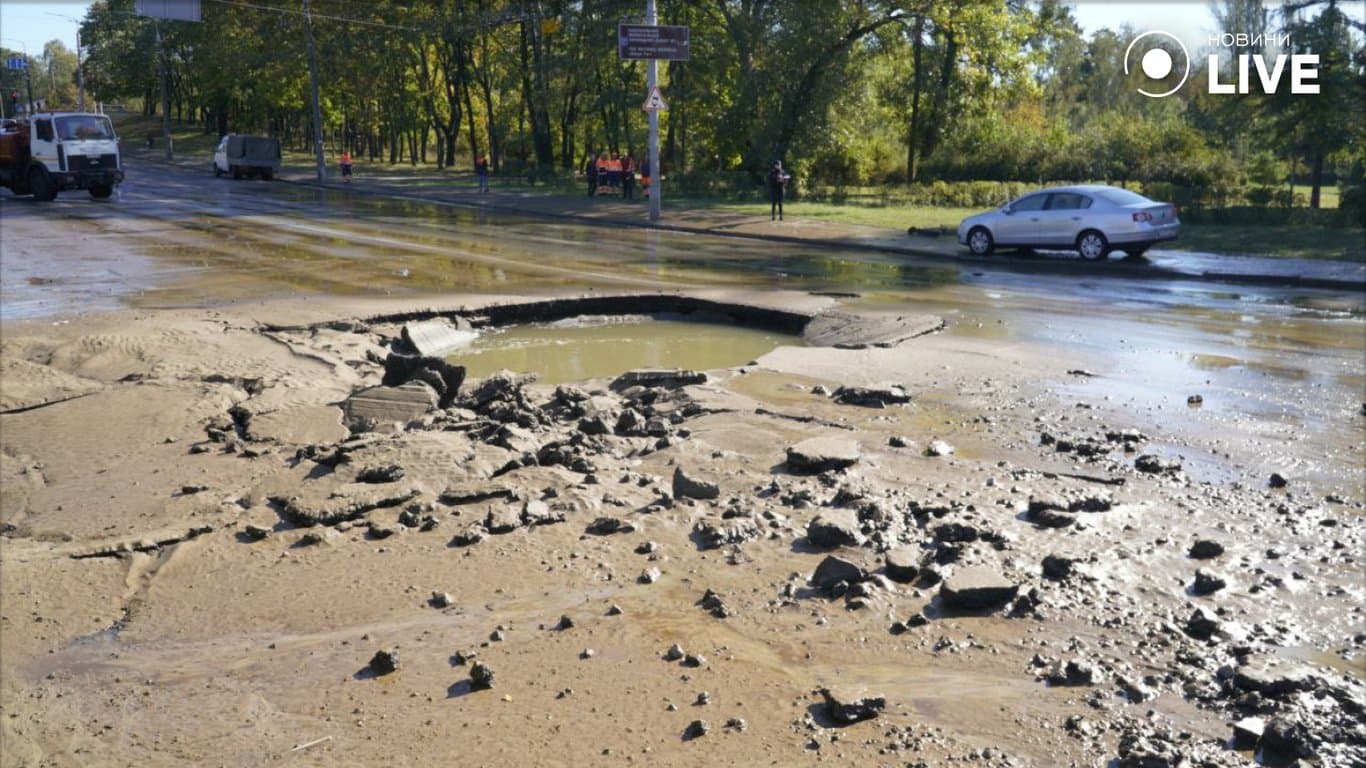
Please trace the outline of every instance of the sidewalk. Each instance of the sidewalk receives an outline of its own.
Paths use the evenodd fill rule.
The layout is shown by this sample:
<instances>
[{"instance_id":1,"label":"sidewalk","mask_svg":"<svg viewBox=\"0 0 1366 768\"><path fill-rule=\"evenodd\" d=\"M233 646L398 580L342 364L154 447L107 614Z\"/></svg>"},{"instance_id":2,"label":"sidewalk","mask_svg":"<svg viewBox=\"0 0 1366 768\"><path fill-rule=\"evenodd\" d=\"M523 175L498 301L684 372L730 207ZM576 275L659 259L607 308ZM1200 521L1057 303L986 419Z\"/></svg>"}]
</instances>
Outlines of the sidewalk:
<instances>
[{"instance_id":1,"label":"sidewalk","mask_svg":"<svg viewBox=\"0 0 1366 768\"><path fill-rule=\"evenodd\" d=\"M351 184L343 183L331 167L327 181L319 185L312 167L286 166L275 178L281 182L360 195L370 195L480 209L508 215L558 219L596 226L631 227L900 255L923 260L1024 273L1088 276L1107 275L1136 279L1205 280L1238 284L1366 291L1366 264L1356 262L1290 259L1155 250L1139 261L1115 258L1104 262L1092 262L1066 256L1019 256L1003 253L984 258L971 255L950 232L941 236L911 235L904 230L790 217L780 223L750 215L705 208L671 208L666 184L662 221L650 223L648 200L623 201L618 199L536 192L499 190L495 178L492 192L479 194L473 175L359 173ZM137 148L125 154L142 162L165 164L158 152ZM172 162L189 170L205 165L199 158Z\"/></svg>"}]
</instances>

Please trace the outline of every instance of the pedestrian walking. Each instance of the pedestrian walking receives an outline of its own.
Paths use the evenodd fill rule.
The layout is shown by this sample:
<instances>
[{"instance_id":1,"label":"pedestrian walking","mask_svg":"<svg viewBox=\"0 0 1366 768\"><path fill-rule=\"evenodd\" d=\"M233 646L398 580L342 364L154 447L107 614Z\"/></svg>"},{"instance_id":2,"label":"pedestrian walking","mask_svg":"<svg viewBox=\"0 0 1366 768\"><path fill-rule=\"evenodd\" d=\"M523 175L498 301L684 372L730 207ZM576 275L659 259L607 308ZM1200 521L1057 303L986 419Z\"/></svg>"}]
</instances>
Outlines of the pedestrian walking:
<instances>
[{"instance_id":1,"label":"pedestrian walking","mask_svg":"<svg viewBox=\"0 0 1366 768\"><path fill-rule=\"evenodd\" d=\"M623 196L625 200L633 200L636 179L634 162L629 153L625 152L621 158L622 172Z\"/></svg>"},{"instance_id":2,"label":"pedestrian walking","mask_svg":"<svg viewBox=\"0 0 1366 768\"><path fill-rule=\"evenodd\" d=\"M642 158L641 165L641 182L643 195L647 198L649 197L652 183L651 171L651 167L648 155Z\"/></svg>"},{"instance_id":3,"label":"pedestrian walking","mask_svg":"<svg viewBox=\"0 0 1366 768\"><path fill-rule=\"evenodd\" d=\"M586 176L588 183L588 196L593 197L596 192L598 184L598 164L597 155L590 152L588 160L585 169Z\"/></svg>"},{"instance_id":4,"label":"pedestrian walking","mask_svg":"<svg viewBox=\"0 0 1366 768\"><path fill-rule=\"evenodd\" d=\"M771 198L771 220L783 221L783 203L785 187L792 177L784 171L781 161L775 160L769 174L769 182Z\"/></svg>"},{"instance_id":5,"label":"pedestrian walking","mask_svg":"<svg viewBox=\"0 0 1366 768\"><path fill-rule=\"evenodd\" d=\"M344 150L340 155L339 160L339 164L344 183L350 183L352 178L353 166L353 160L350 152Z\"/></svg>"},{"instance_id":6,"label":"pedestrian walking","mask_svg":"<svg viewBox=\"0 0 1366 768\"><path fill-rule=\"evenodd\" d=\"M475 170L478 181L479 193L485 193L489 192L489 165L488 160L483 152L478 152L475 161Z\"/></svg>"}]
</instances>

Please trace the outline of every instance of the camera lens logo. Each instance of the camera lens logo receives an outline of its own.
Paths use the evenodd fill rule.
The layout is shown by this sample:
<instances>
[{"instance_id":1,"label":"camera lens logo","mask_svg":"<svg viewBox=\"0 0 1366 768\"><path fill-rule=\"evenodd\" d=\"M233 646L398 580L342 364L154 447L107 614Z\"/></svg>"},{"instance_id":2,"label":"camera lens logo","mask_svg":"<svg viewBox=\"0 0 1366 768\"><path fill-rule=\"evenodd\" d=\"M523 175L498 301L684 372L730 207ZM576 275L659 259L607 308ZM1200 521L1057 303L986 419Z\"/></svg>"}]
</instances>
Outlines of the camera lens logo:
<instances>
[{"instance_id":1,"label":"camera lens logo","mask_svg":"<svg viewBox=\"0 0 1366 768\"><path fill-rule=\"evenodd\" d=\"M1149 47L1142 55L1139 66L1145 76L1153 81L1160 81L1170 76L1175 67L1171 52L1155 45L1162 38L1170 39L1179 50L1183 63L1183 73L1178 83L1169 90L1162 92L1152 92L1140 87L1138 91L1143 95L1154 98L1166 97L1176 92L1184 85L1190 74L1190 55L1181 40L1169 32L1154 30L1138 35L1129 45L1125 52L1124 61L1124 71L1127 76L1130 72L1131 54L1140 41L1151 36L1156 36L1148 43Z\"/></svg>"}]
</instances>

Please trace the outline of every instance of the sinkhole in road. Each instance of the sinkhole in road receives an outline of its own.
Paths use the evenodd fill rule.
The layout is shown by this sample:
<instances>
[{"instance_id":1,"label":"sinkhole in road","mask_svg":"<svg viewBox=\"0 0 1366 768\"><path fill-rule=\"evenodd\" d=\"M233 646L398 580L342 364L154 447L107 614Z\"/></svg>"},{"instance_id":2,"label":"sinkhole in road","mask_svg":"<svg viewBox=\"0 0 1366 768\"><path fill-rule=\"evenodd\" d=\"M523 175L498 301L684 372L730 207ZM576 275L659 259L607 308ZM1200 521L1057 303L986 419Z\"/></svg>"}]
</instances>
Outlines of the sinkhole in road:
<instances>
[{"instance_id":1,"label":"sinkhole in road","mask_svg":"<svg viewBox=\"0 0 1366 768\"><path fill-rule=\"evenodd\" d=\"M549 322L517 324L484 330L471 344L447 356L450 363L465 366L470 377L484 377L501 369L537 373L540 383L557 384L603 377L613 377L629 370L644 368L717 369L743 365L781 345L802 345L800 336L735 324L722 317L703 319L664 314L656 315L581 315Z\"/></svg>"}]
</instances>

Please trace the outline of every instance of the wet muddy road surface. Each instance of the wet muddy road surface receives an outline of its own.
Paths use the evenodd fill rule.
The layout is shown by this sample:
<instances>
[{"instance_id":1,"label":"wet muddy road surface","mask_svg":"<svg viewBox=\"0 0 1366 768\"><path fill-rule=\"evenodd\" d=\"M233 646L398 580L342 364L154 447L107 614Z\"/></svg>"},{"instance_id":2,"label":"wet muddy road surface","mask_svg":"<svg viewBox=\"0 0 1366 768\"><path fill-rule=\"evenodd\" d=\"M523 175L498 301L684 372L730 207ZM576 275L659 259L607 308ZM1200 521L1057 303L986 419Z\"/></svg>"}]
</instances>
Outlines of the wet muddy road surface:
<instances>
[{"instance_id":1,"label":"wet muddy road surface","mask_svg":"<svg viewBox=\"0 0 1366 768\"><path fill-rule=\"evenodd\" d=\"M1150 766L1280 764L1307 748L1322 766L1352 765L1363 753L1362 487L1366 320L1361 294L1111 278L1041 276L824 249L486 216L467 210L171 171L129 182L107 206L74 196L49 206L2 198L5 403L0 420L0 679L6 764L226 765L483 764ZM755 292L790 305L943 316L945 330L888 348L816 349L750 330L711 327L705 340L733 355L702 384L610 387L610 369L580 388L474 373L450 407L386 429L343 424L339 402L379 381L400 322L370 319L376 298L400 308L565 294L674 291ZM554 357L572 379L577 354L599 342L651 356L689 328L616 335L644 323L616 318L490 333L480 340L511 369ZM850 404L837 388L903 384L912 401L881 408ZM1229 749L1230 723L1249 715L1266 719L1264 749ZM274 328L269 319L306 303L343 322ZM796 460L821 450L852 466L810 474ZM957 602L1003 584L1011 597L984 609ZM470 685L475 661L497 672L491 691ZM374 653L397 648L398 670L385 673ZM873 711L873 720L841 727L839 713Z\"/></svg>"}]
</instances>

